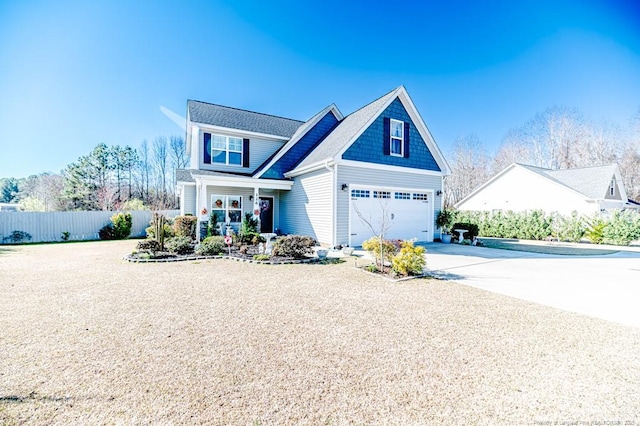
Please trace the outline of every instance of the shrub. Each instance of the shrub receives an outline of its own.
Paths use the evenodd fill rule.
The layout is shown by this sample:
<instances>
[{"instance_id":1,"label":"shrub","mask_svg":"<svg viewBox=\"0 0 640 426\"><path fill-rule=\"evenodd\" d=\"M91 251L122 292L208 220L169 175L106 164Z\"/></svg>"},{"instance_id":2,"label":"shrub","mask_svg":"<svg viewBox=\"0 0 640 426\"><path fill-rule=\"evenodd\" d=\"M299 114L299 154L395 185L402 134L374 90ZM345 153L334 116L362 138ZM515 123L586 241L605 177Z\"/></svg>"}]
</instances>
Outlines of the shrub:
<instances>
[{"instance_id":1,"label":"shrub","mask_svg":"<svg viewBox=\"0 0 640 426\"><path fill-rule=\"evenodd\" d=\"M102 240L115 240L115 232L114 228L112 224L107 224L99 230L99 238Z\"/></svg>"},{"instance_id":2,"label":"shrub","mask_svg":"<svg viewBox=\"0 0 640 426\"><path fill-rule=\"evenodd\" d=\"M554 218L556 235L560 241L579 242L586 232L585 224L575 211L571 216L563 216L559 215Z\"/></svg>"},{"instance_id":3,"label":"shrub","mask_svg":"<svg viewBox=\"0 0 640 426\"><path fill-rule=\"evenodd\" d=\"M61 237L62 241L68 241L70 237L70 232L66 231L63 231Z\"/></svg>"},{"instance_id":4,"label":"shrub","mask_svg":"<svg viewBox=\"0 0 640 426\"><path fill-rule=\"evenodd\" d=\"M210 215L209 221L207 225L207 237L220 235L218 224L220 221L224 222L224 217L221 218L216 212L212 211Z\"/></svg>"},{"instance_id":5,"label":"shrub","mask_svg":"<svg viewBox=\"0 0 640 426\"><path fill-rule=\"evenodd\" d=\"M113 225L113 229L114 239L124 239L128 238L131 232L132 224L132 217L131 213L127 212L120 212L115 214L111 217L111 221Z\"/></svg>"},{"instance_id":6,"label":"shrub","mask_svg":"<svg viewBox=\"0 0 640 426\"><path fill-rule=\"evenodd\" d=\"M464 222L457 222L453 224L451 229L455 232L456 229L465 229L468 231L464 233L463 239L468 239L472 240L479 235L479 229L478 225L474 223Z\"/></svg>"},{"instance_id":7,"label":"shrub","mask_svg":"<svg viewBox=\"0 0 640 426\"><path fill-rule=\"evenodd\" d=\"M586 228L585 235L590 242L594 244L604 244L604 229L607 223L597 215L592 218L585 220L586 224Z\"/></svg>"},{"instance_id":8,"label":"shrub","mask_svg":"<svg viewBox=\"0 0 640 426\"><path fill-rule=\"evenodd\" d=\"M392 270L397 274L402 276L422 274L423 270L426 265L426 260L424 256L425 252L424 247L414 245L413 241L403 241L401 244L401 250L392 258Z\"/></svg>"},{"instance_id":9,"label":"shrub","mask_svg":"<svg viewBox=\"0 0 640 426\"><path fill-rule=\"evenodd\" d=\"M140 251L152 252L153 253L157 252L161 250L160 244L156 240L150 239L146 239L148 240L143 240L138 242L136 246L136 249Z\"/></svg>"},{"instance_id":10,"label":"shrub","mask_svg":"<svg viewBox=\"0 0 640 426\"><path fill-rule=\"evenodd\" d=\"M124 202L121 207L122 210L132 211L133 210L137 211L144 210L149 210L149 207L145 206L143 201L140 199L136 198L132 198Z\"/></svg>"},{"instance_id":11,"label":"shrub","mask_svg":"<svg viewBox=\"0 0 640 426\"><path fill-rule=\"evenodd\" d=\"M9 235L9 236L3 238L3 241L8 241L11 243L20 243L26 240L29 241L32 239L32 235L24 231L14 230Z\"/></svg>"},{"instance_id":12,"label":"shrub","mask_svg":"<svg viewBox=\"0 0 640 426\"><path fill-rule=\"evenodd\" d=\"M367 251L371 253L379 264L384 262L385 261L391 262L394 255L398 252L400 245L400 241L383 240L381 245L380 237L372 237L362 243L362 248ZM382 262L380 260L382 257Z\"/></svg>"},{"instance_id":13,"label":"shrub","mask_svg":"<svg viewBox=\"0 0 640 426\"><path fill-rule=\"evenodd\" d=\"M220 236L211 236L204 239L199 245L196 249L196 254L204 256L218 255L224 252L225 248L224 237Z\"/></svg>"},{"instance_id":14,"label":"shrub","mask_svg":"<svg viewBox=\"0 0 640 426\"><path fill-rule=\"evenodd\" d=\"M603 240L605 244L623 245L627 245L632 241L640 238L640 214L630 211L622 211L618 210L613 212L610 219L606 224L603 230Z\"/></svg>"},{"instance_id":15,"label":"shrub","mask_svg":"<svg viewBox=\"0 0 640 426\"><path fill-rule=\"evenodd\" d=\"M292 257L296 259L300 259L306 256L314 253L313 247L317 245L317 241L313 237L296 235L288 235L290 236L279 237L274 243L272 249L272 254L275 256Z\"/></svg>"},{"instance_id":16,"label":"shrub","mask_svg":"<svg viewBox=\"0 0 640 426\"><path fill-rule=\"evenodd\" d=\"M260 234L258 231L258 220L254 218L251 213L246 213L241 225L240 229L238 233L238 242L241 244L249 244L256 245L262 242L267 241Z\"/></svg>"},{"instance_id":17,"label":"shrub","mask_svg":"<svg viewBox=\"0 0 640 426\"><path fill-rule=\"evenodd\" d=\"M454 215L451 210L443 209L438 214L436 218L436 226L442 229L442 233L447 233L451 230L451 225L454 219Z\"/></svg>"},{"instance_id":18,"label":"shrub","mask_svg":"<svg viewBox=\"0 0 640 426\"><path fill-rule=\"evenodd\" d=\"M265 261L270 259L270 256L266 254L257 254L253 256L253 259L259 261Z\"/></svg>"},{"instance_id":19,"label":"shrub","mask_svg":"<svg viewBox=\"0 0 640 426\"><path fill-rule=\"evenodd\" d=\"M169 239L165 242L165 247L169 252L178 254L182 255L192 253L194 249L191 243L191 238L187 236L177 236Z\"/></svg>"},{"instance_id":20,"label":"shrub","mask_svg":"<svg viewBox=\"0 0 640 426\"><path fill-rule=\"evenodd\" d=\"M197 217L193 216L177 216L174 221L173 229L175 237L188 237L193 240L195 240L196 235Z\"/></svg>"}]
</instances>

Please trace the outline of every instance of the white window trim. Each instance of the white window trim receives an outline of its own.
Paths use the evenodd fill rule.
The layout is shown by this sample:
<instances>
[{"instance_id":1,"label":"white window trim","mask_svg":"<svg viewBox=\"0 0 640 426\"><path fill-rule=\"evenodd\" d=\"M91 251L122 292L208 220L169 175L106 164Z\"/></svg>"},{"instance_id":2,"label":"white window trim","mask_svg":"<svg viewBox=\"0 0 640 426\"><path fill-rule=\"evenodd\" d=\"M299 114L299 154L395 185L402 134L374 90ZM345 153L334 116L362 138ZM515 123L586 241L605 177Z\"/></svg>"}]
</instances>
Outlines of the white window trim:
<instances>
[{"instance_id":1,"label":"white window trim","mask_svg":"<svg viewBox=\"0 0 640 426\"><path fill-rule=\"evenodd\" d=\"M404 157L404 122L399 120L390 119L390 128L389 151L391 156ZM400 123L400 126L402 134L401 138L396 137L391 134L391 130L394 126L392 125L395 123ZM393 149L393 143L392 143L394 139L400 141L400 153L394 153L392 147Z\"/></svg>"},{"instance_id":2,"label":"white window trim","mask_svg":"<svg viewBox=\"0 0 640 426\"><path fill-rule=\"evenodd\" d=\"M242 167L243 163L243 156L244 152L243 147L243 138L238 137L211 133L210 151L211 165L224 165L234 167ZM226 161L225 163L219 162L214 162L214 150L218 150L223 151L220 149L214 148L214 138L217 137L225 138L225 143ZM241 144L240 150L231 150L229 147L230 138L239 139ZM240 164L233 164L229 162L230 157L230 153L240 153Z\"/></svg>"},{"instance_id":3,"label":"white window trim","mask_svg":"<svg viewBox=\"0 0 640 426\"><path fill-rule=\"evenodd\" d=\"M239 195L233 195L211 194L211 211L216 210L223 210L225 215L224 219L224 223L232 223L236 224L242 222L243 212L243 197ZM240 211L240 221L236 222L231 222L229 211ZM239 200L239 208L234 208L230 206L230 198L234 198ZM222 199L222 207L217 207L215 204L217 199Z\"/></svg>"}]
</instances>

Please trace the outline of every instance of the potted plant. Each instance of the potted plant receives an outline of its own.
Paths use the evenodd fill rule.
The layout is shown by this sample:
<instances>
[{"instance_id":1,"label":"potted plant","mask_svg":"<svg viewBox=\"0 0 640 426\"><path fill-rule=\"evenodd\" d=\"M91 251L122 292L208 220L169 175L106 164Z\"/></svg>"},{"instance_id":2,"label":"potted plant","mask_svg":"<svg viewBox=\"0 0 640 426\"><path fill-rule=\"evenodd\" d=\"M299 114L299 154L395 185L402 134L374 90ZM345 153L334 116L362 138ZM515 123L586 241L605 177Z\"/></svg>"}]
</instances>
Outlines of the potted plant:
<instances>
[{"instance_id":1,"label":"potted plant","mask_svg":"<svg viewBox=\"0 0 640 426\"><path fill-rule=\"evenodd\" d=\"M436 224L441 230L441 241L444 243L451 243L451 234L449 233L450 229L453 219L453 212L446 209L442 209L438 214L436 218Z\"/></svg>"},{"instance_id":2,"label":"potted plant","mask_svg":"<svg viewBox=\"0 0 640 426\"><path fill-rule=\"evenodd\" d=\"M343 255L344 254L348 256L350 256L353 254L354 250L354 248L346 245L342 248Z\"/></svg>"}]
</instances>

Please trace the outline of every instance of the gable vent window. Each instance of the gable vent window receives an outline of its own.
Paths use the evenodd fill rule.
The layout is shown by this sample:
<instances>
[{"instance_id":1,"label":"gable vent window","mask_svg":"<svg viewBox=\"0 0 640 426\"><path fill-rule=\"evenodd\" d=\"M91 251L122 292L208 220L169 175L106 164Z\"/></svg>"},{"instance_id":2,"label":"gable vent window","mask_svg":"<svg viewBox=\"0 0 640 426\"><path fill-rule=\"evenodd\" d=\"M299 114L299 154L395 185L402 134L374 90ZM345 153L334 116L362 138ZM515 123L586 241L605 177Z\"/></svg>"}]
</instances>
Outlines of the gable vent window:
<instances>
[{"instance_id":1,"label":"gable vent window","mask_svg":"<svg viewBox=\"0 0 640 426\"><path fill-rule=\"evenodd\" d=\"M612 179L610 185L610 190L609 188L610 196L614 196L615 194L615 179Z\"/></svg>"},{"instance_id":2,"label":"gable vent window","mask_svg":"<svg viewBox=\"0 0 640 426\"><path fill-rule=\"evenodd\" d=\"M404 122L398 120L390 119L390 155L403 157L403 153L404 143Z\"/></svg>"},{"instance_id":3,"label":"gable vent window","mask_svg":"<svg viewBox=\"0 0 640 426\"><path fill-rule=\"evenodd\" d=\"M204 164L216 164L249 167L248 161L249 159L249 140L236 137L204 133Z\"/></svg>"}]
</instances>

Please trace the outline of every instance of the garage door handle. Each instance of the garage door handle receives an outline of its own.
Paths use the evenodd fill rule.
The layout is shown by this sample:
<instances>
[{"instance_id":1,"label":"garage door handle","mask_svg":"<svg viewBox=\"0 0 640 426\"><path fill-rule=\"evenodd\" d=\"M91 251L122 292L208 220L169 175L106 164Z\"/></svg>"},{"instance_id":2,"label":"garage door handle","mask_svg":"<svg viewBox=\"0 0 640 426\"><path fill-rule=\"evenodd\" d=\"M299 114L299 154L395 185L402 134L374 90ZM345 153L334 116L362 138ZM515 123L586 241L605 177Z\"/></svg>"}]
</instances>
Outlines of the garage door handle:
<instances>
[{"instance_id":1,"label":"garage door handle","mask_svg":"<svg viewBox=\"0 0 640 426\"><path fill-rule=\"evenodd\" d=\"M394 220L394 215L392 212L391 216L391 220Z\"/></svg>"},{"instance_id":2,"label":"garage door handle","mask_svg":"<svg viewBox=\"0 0 640 426\"><path fill-rule=\"evenodd\" d=\"M427 230L422 230L421 232L427 233L429 231Z\"/></svg>"}]
</instances>

